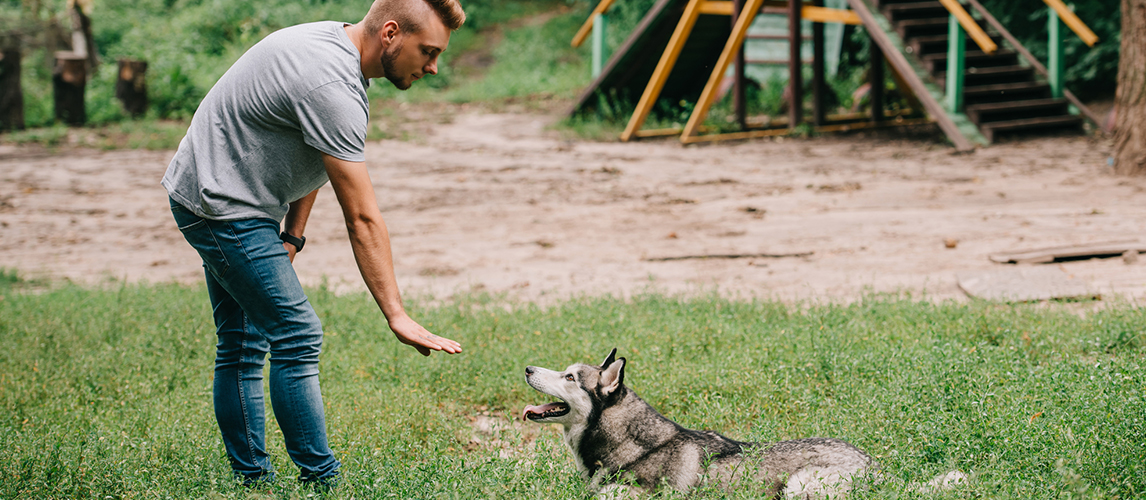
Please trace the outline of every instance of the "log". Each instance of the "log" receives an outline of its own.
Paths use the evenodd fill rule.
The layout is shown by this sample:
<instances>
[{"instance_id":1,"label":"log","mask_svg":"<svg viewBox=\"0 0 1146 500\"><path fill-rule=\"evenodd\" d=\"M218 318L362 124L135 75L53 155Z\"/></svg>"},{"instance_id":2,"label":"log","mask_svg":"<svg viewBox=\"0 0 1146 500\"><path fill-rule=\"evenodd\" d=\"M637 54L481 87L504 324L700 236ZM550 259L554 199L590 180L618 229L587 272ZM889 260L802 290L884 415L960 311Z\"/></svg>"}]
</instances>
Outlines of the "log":
<instances>
[{"instance_id":1,"label":"log","mask_svg":"<svg viewBox=\"0 0 1146 500\"><path fill-rule=\"evenodd\" d=\"M69 125L80 126L86 122L86 111L84 103L84 93L87 76L87 54L77 54L73 52L56 52L56 63L53 73L53 84L55 111L55 119Z\"/></svg>"},{"instance_id":2,"label":"log","mask_svg":"<svg viewBox=\"0 0 1146 500\"><path fill-rule=\"evenodd\" d=\"M0 130L21 130L25 128L24 104L21 83L21 52L19 46L4 48L0 53Z\"/></svg>"},{"instance_id":3,"label":"log","mask_svg":"<svg viewBox=\"0 0 1146 500\"><path fill-rule=\"evenodd\" d=\"M145 75L148 65L147 61L141 61L125 59L119 59L118 64L118 76L115 95L122 103L126 112L133 117L140 117L147 111L148 103Z\"/></svg>"}]
</instances>

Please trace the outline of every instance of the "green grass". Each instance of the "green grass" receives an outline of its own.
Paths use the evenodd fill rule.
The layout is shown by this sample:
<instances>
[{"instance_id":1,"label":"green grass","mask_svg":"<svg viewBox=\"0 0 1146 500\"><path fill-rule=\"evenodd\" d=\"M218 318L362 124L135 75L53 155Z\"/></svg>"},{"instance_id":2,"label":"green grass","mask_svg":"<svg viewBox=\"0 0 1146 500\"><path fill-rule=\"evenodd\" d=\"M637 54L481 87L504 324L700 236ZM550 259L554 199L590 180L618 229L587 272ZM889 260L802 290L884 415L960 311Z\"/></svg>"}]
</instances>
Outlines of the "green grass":
<instances>
[{"instance_id":1,"label":"green grass","mask_svg":"<svg viewBox=\"0 0 1146 500\"><path fill-rule=\"evenodd\" d=\"M589 497L555 429L544 429L531 452L501 457L497 448L470 445L469 418L484 410L509 418L546 399L523 383L525 364L559 368L573 362L598 362L615 346L629 361L626 383L660 411L686 426L716 429L734 438L765 441L812 436L843 437L877 456L890 476L916 482L952 468L975 472L975 484L946 498L1140 498L1146 494L1146 415L1144 313L1126 305L1078 315L1060 304L1049 307L914 302L903 298L871 297L848 306L733 301L716 297L675 298L652 294L631 299L581 298L544 308L476 297L409 309L425 326L466 346L463 355L422 357L393 339L371 299L364 295L336 296L320 288L310 295L327 331L321 365L331 445L344 465L345 479L334 498L585 498ZM129 285L98 290L64 286L22 293L18 275L5 271L0 282L0 465L0 498L298 498L306 495L291 478L296 471L285 454L276 425L268 425L269 446L282 480L261 492L250 493L232 484L210 407L214 334L205 289L166 285ZM856 498L911 498L892 484ZM715 493L708 497L748 498L752 495Z\"/></svg>"},{"instance_id":2,"label":"green grass","mask_svg":"<svg viewBox=\"0 0 1146 500\"><path fill-rule=\"evenodd\" d=\"M101 126L70 128L59 124L49 127L36 128L0 135L0 143L23 144L39 144L52 149L62 146L87 147L107 150L118 149L146 149L151 150L176 149L186 132L189 123L181 121L143 119L108 124Z\"/></svg>"}]
</instances>

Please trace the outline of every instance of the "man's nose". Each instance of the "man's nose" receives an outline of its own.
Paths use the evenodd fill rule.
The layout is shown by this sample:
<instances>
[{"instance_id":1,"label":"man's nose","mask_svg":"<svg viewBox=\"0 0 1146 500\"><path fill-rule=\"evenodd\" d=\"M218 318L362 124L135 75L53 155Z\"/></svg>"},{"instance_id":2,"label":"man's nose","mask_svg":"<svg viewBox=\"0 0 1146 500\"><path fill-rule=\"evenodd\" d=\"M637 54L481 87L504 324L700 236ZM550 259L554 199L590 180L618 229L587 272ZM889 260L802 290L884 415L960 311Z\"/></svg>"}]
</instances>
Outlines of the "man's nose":
<instances>
[{"instance_id":1,"label":"man's nose","mask_svg":"<svg viewBox=\"0 0 1146 500\"><path fill-rule=\"evenodd\" d=\"M435 60L429 63L425 68L425 73L436 75L437 73L437 61Z\"/></svg>"}]
</instances>

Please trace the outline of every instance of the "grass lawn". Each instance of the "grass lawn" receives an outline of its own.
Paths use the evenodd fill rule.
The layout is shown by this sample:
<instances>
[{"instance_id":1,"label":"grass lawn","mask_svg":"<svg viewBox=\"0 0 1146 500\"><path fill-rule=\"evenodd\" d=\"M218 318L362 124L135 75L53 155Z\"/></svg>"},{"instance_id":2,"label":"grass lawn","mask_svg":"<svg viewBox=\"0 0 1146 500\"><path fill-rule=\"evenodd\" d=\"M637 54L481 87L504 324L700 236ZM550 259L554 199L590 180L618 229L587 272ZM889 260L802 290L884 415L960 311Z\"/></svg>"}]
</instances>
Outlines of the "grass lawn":
<instances>
[{"instance_id":1,"label":"grass lawn","mask_svg":"<svg viewBox=\"0 0 1146 500\"><path fill-rule=\"evenodd\" d=\"M843 437L877 457L889 476L916 482L953 468L975 473L974 483L941 498L1142 498L1146 493L1146 340L1141 333L1146 316L1137 308L1119 304L1083 314L1075 305L930 304L903 297L870 297L850 305L789 305L765 301L737 301L711 296L683 298L651 294L631 299L581 298L544 308L479 296L432 305L411 303L411 314L436 332L464 343L463 355L422 357L394 340L367 295L336 296L320 288L309 293L327 331L321 367L331 445L343 463L344 481L329 498L590 498L556 429L529 425L502 433L501 444L473 443L472 419L483 413L508 423L525 405L548 402L523 382L523 367L530 364L559 369L573 362L599 362L613 346L628 360L626 383L663 413L686 426L715 429L736 439L767 441L812 436ZM0 287L0 498L303 498L310 492L297 487L275 423L268 423L268 445L281 476L275 485L251 492L233 484L210 408L214 334L205 289L170 285L131 285L94 289L26 283L5 270ZM912 498L901 486L891 484L853 498ZM705 498L750 498L742 492L709 492Z\"/></svg>"}]
</instances>

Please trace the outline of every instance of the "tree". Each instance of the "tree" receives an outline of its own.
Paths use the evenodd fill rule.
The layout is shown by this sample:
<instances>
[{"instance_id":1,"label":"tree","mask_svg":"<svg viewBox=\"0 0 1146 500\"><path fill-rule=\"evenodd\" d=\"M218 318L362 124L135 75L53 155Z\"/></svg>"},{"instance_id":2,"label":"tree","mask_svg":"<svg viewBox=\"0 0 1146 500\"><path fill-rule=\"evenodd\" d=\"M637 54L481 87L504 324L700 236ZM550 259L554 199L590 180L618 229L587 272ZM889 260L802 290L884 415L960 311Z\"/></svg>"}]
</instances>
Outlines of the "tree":
<instances>
[{"instance_id":1,"label":"tree","mask_svg":"<svg viewBox=\"0 0 1146 500\"><path fill-rule=\"evenodd\" d=\"M1124 175L1146 175L1146 0L1122 0L1122 24L1119 66L1115 99L1116 117L1114 143L1114 163L1116 173Z\"/></svg>"}]
</instances>

